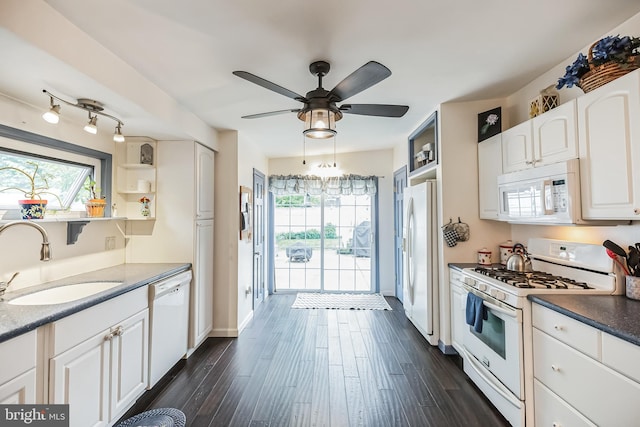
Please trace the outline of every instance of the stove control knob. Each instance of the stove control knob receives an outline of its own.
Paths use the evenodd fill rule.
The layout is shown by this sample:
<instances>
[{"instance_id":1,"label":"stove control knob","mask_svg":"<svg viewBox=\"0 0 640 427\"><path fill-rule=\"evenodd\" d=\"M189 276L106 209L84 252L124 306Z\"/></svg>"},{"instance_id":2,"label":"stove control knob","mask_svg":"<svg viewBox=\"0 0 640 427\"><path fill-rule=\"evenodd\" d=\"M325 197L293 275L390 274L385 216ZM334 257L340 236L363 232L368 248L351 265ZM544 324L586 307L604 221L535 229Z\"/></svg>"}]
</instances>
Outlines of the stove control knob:
<instances>
[{"instance_id":1,"label":"stove control knob","mask_svg":"<svg viewBox=\"0 0 640 427\"><path fill-rule=\"evenodd\" d=\"M480 291L486 291L487 287L487 285L483 283L479 283L481 284L477 284L479 285L477 286Z\"/></svg>"},{"instance_id":2,"label":"stove control knob","mask_svg":"<svg viewBox=\"0 0 640 427\"><path fill-rule=\"evenodd\" d=\"M470 277L465 277L464 280L465 284L475 287L476 285L476 280Z\"/></svg>"},{"instance_id":3,"label":"stove control knob","mask_svg":"<svg viewBox=\"0 0 640 427\"><path fill-rule=\"evenodd\" d=\"M504 292L495 290L497 291L491 293L491 295L495 298L499 300L504 300L506 299L506 295Z\"/></svg>"}]
</instances>

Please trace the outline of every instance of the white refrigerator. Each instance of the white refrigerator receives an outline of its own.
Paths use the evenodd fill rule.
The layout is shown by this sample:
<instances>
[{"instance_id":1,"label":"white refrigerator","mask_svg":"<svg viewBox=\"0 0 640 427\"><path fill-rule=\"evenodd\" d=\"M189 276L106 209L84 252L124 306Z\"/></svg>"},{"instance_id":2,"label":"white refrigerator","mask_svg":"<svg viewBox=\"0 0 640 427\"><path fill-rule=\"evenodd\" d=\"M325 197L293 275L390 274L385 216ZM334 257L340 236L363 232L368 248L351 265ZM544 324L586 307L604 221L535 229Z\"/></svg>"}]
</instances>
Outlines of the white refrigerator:
<instances>
[{"instance_id":1,"label":"white refrigerator","mask_svg":"<svg viewBox=\"0 0 640 427\"><path fill-rule=\"evenodd\" d=\"M403 234L404 264L404 272L403 303L406 315L431 345L437 345L439 337L438 288L438 264L437 260L438 252L436 181L430 180L413 186L406 187L404 191L404 202L403 210L405 217Z\"/></svg>"}]
</instances>

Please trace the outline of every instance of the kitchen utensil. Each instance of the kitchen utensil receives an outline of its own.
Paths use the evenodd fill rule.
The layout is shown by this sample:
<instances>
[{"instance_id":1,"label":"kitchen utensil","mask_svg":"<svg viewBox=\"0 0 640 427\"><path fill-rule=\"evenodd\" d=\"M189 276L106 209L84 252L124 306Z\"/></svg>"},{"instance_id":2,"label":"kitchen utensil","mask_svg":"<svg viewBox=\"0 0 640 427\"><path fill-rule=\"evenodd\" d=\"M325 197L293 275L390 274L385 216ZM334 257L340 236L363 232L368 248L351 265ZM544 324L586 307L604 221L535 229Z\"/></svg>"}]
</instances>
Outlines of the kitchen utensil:
<instances>
[{"instance_id":1,"label":"kitchen utensil","mask_svg":"<svg viewBox=\"0 0 640 427\"><path fill-rule=\"evenodd\" d=\"M634 276L638 274L638 266L640 262L640 251L634 246L629 245L628 248L628 258L627 262L630 273Z\"/></svg>"},{"instance_id":2,"label":"kitchen utensil","mask_svg":"<svg viewBox=\"0 0 640 427\"><path fill-rule=\"evenodd\" d=\"M606 250L608 256L614 260L620 267L626 275L630 275L629 271L626 266L619 261L618 256L618 255L608 248Z\"/></svg>"},{"instance_id":3,"label":"kitchen utensil","mask_svg":"<svg viewBox=\"0 0 640 427\"><path fill-rule=\"evenodd\" d=\"M602 245L616 254L626 259L627 259L627 254L625 250L621 247L615 243L609 240L605 240Z\"/></svg>"},{"instance_id":4,"label":"kitchen utensil","mask_svg":"<svg viewBox=\"0 0 640 427\"><path fill-rule=\"evenodd\" d=\"M521 243L516 243L513 247L513 254L509 258L506 265L507 269L513 271L523 272L527 272L532 271L531 261L524 247Z\"/></svg>"}]
</instances>

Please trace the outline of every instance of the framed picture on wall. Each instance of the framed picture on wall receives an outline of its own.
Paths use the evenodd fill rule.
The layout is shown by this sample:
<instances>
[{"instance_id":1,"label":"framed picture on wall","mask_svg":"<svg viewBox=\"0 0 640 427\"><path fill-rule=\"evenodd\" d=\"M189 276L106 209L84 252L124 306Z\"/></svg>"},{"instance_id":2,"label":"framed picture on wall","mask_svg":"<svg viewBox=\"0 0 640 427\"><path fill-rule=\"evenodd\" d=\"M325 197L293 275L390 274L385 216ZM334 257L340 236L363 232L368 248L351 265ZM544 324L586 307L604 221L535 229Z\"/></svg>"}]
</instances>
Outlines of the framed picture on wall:
<instances>
[{"instance_id":1,"label":"framed picture on wall","mask_svg":"<svg viewBox=\"0 0 640 427\"><path fill-rule=\"evenodd\" d=\"M239 218L240 240L251 240L252 234L251 214L252 202L252 190L249 188L244 186L240 186L239 208L240 214Z\"/></svg>"},{"instance_id":2,"label":"framed picture on wall","mask_svg":"<svg viewBox=\"0 0 640 427\"><path fill-rule=\"evenodd\" d=\"M482 113L478 114L478 143L484 140L500 133L501 131L501 107L498 107L491 110L486 111Z\"/></svg>"}]
</instances>

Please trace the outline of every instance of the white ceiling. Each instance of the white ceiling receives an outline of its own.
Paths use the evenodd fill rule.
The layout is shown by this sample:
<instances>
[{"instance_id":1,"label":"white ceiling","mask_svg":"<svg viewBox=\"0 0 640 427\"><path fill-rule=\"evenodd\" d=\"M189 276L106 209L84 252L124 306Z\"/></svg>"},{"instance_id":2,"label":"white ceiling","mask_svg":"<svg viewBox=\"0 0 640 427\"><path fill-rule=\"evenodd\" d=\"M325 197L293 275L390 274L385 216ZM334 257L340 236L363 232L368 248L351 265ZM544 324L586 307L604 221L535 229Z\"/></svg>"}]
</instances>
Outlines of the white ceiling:
<instances>
[{"instance_id":1,"label":"white ceiling","mask_svg":"<svg viewBox=\"0 0 640 427\"><path fill-rule=\"evenodd\" d=\"M347 115L337 124L339 152L385 148L405 139L440 103L448 101L496 98L511 94L640 11L639 0L539 0L535 1L479 0L333 0L315 1L293 0L45 0L64 17L206 123L218 129L236 129L260 146L270 158L301 155L302 123L292 114L249 120L239 118L244 115L301 107L300 103L231 75L234 70L245 70L303 95L317 86L316 78L309 73L308 64L316 60L330 61L332 69L323 82L327 90L369 60L377 60L392 70L392 76L350 99L348 103L408 104L409 112L400 119ZM139 104L97 85L77 71L0 27L0 48L8 59L0 69L0 92L37 105L48 105L40 90L45 87L78 97L83 90L95 99L109 100L110 112L125 120L124 134L141 134L162 139L185 137L179 131L153 117ZM317 142L306 144L311 153L332 151L332 144Z\"/></svg>"}]
</instances>

